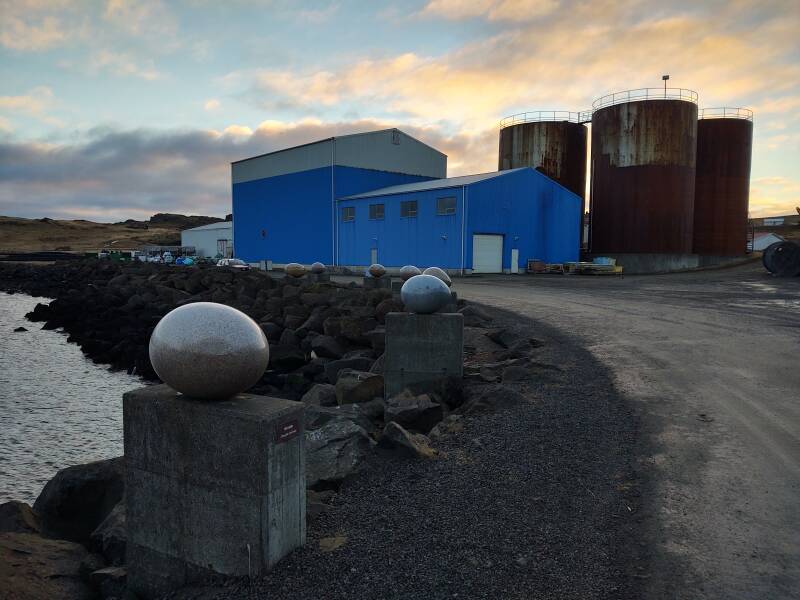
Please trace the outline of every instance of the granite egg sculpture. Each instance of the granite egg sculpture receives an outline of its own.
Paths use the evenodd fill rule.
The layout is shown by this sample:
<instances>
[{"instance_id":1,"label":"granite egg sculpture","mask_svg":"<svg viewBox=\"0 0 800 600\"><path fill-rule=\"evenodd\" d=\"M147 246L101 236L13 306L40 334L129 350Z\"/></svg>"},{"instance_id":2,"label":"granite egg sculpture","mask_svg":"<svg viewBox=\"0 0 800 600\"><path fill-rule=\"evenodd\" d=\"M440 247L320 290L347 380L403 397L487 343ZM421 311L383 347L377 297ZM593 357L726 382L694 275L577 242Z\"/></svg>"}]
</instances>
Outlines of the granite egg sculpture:
<instances>
[{"instance_id":1,"label":"granite egg sculpture","mask_svg":"<svg viewBox=\"0 0 800 600\"><path fill-rule=\"evenodd\" d=\"M415 266L411 265L406 265L401 268L399 274L402 281L406 281L412 277L418 275L422 273L420 269Z\"/></svg>"},{"instance_id":2,"label":"granite egg sculpture","mask_svg":"<svg viewBox=\"0 0 800 600\"><path fill-rule=\"evenodd\" d=\"M149 345L149 356L155 372L162 381L177 391L190 397L208 400L220 400L228 398L248 389L258 382L269 364L269 347L267 339L260 327L247 315L229 306L210 302L198 302L184 305L172 310L159 321L152 334Z\"/></svg>"},{"instance_id":3,"label":"granite egg sculpture","mask_svg":"<svg viewBox=\"0 0 800 600\"><path fill-rule=\"evenodd\" d=\"M423 274L430 275L438 278L442 281L449 287L451 286L452 282L451 278L449 276L445 271L438 267L427 267L423 272Z\"/></svg>"},{"instance_id":4,"label":"granite egg sculpture","mask_svg":"<svg viewBox=\"0 0 800 600\"><path fill-rule=\"evenodd\" d=\"M373 277L378 278L382 277L386 274L386 270L384 266L376 263L371 265L368 269L368 273Z\"/></svg>"},{"instance_id":5,"label":"granite egg sculpture","mask_svg":"<svg viewBox=\"0 0 800 600\"><path fill-rule=\"evenodd\" d=\"M290 263L286 265L285 270L286 274L292 277L298 278L303 276L306 272L306 268L302 265L297 263Z\"/></svg>"},{"instance_id":6,"label":"granite egg sculpture","mask_svg":"<svg viewBox=\"0 0 800 600\"><path fill-rule=\"evenodd\" d=\"M407 310L420 314L428 314L436 312L451 302L451 293L446 284L440 279L431 275L421 274L412 277L405 282L401 288L401 299Z\"/></svg>"},{"instance_id":7,"label":"granite egg sculpture","mask_svg":"<svg viewBox=\"0 0 800 600\"><path fill-rule=\"evenodd\" d=\"M317 274L321 274L325 272L326 268L324 264L320 262L315 262L311 265L310 269L312 273Z\"/></svg>"}]
</instances>

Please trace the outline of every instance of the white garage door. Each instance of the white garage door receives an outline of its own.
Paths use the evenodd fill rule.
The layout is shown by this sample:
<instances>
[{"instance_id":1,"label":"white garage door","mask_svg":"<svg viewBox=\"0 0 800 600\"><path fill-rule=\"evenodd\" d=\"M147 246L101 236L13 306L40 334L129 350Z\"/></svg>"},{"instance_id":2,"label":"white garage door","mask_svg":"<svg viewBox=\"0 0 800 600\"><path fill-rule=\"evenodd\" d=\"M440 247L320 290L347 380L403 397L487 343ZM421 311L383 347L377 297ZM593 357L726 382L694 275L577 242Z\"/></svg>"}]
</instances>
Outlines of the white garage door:
<instances>
[{"instance_id":1,"label":"white garage door","mask_svg":"<svg viewBox=\"0 0 800 600\"><path fill-rule=\"evenodd\" d=\"M503 236L499 235L474 234L473 237L473 272L478 273L502 273L502 268Z\"/></svg>"}]
</instances>

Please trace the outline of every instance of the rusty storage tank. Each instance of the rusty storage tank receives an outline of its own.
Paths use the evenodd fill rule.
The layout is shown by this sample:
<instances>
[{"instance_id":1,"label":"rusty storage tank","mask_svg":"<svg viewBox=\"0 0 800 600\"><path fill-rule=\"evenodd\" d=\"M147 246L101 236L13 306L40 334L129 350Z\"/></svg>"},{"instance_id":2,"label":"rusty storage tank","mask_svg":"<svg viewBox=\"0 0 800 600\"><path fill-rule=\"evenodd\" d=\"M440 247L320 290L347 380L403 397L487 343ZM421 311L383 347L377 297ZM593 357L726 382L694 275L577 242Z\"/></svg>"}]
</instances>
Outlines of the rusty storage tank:
<instances>
[{"instance_id":1,"label":"rusty storage tank","mask_svg":"<svg viewBox=\"0 0 800 600\"><path fill-rule=\"evenodd\" d=\"M590 114L564 111L536 111L511 116L502 120L500 126L498 171L528 166L539 170L582 198L585 197L587 145L587 127L582 123L590 121Z\"/></svg>"},{"instance_id":2,"label":"rusty storage tank","mask_svg":"<svg viewBox=\"0 0 800 600\"><path fill-rule=\"evenodd\" d=\"M742 255L746 253L751 159L752 155L753 115L752 110L741 108L711 108L700 110L698 125L694 219L694 252L698 254L725 256Z\"/></svg>"},{"instance_id":3,"label":"rusty storage tank","mask_svg":"<svg viewBox=\"0 0 800 600\"><path fill-rule=\"evenodd\" d=\"M697 95L694 91L675 88L646 88L616 93L602 97L593 103L592 126L590 251L596 254L641 253L692 254L697 136Z\"/></svg>"}]
</instances>

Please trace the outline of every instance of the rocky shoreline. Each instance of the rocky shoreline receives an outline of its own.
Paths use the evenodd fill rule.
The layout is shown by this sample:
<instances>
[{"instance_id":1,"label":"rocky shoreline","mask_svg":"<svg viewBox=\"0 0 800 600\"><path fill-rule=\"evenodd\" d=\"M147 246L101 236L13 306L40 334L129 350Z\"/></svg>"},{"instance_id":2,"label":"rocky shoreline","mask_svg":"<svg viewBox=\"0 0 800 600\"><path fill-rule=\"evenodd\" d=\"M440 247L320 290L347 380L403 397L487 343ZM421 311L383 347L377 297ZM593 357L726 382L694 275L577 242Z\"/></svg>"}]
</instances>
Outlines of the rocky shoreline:
<instances>
[{"instance_id":1,"label":"rocky shoreline","mask_svg":"<svg viewBox=\"0 0 800 600\"><path fill-rule=\"evenodd\" d=\"M529 336L531 328L462 301L459 309L465 316L465 377L433 394L404 393L387 401L382 400L383 317L403 305L386 290L364 290L351 284L307 284L258 272L236 273L221 269L178 269L155 265L122 265L90 261L80 264L42 266L0 265L0 289L55 298L49 305L41 304L28 316L50 328L61 327L93 360L155 379L147 357L148 336L161 316L179 304L206 299L234 306L256 319L271 341L270 369L251 392L304 401L306 405L309 545L288 558L256 587L267 597L297 597L299 571L308 576L309 559L328 565L310 577L320 597L347 597L346 588L331 587L328 557L362 537L363 552L375 544L355 530L374 518L366 507L378 500L380 511L395 511L398 522L385 531L399 536L411 518L427 519L414 508L415 498L402 484L438 477L439 494L458 507L472 528L483 529L464 501L477 493L485 504L468 465L483 460L480 478L494 479L504 463L503 452L514 457L523 473L537 473L538 483L553 493L553 477L570 495L569 506L601 500L602 525L591 523L606 544L634 534L602 512L636 504L636 499L610 487L619 478L630 479L635 424L622 404L615 402L604 377L600 405L588 403L566 369L586 370L563 348ZM0 505L0 551L15 559L18 571L26 568L14 545L27 544L28 557L50 552L72 566L58 567L69 574L47 584L75 585L74 597L119 597L124 589L124 462L122 458L64 469L47 485L32 508L19 502ZM635 581L622 571L620 550L606 546L602 580L624 598ZM584 514L562 515L564 522L554 526L559 507L546 500L548 528L568 527L573 543L582 546L576 527L586 526ZM253 583L228 580L223 587L207 587L208 597L240 597ZM531 433L519 425L542 418L553 430L519 441ZM348 597L409 597L402 589L369 595L365 589ZM518 519L519 500L497 487L497 503L511 503ZM519 551L517 568L526 566L538 554ZM596 423L594 411L614 414L608 423ZM499 505L486 522L499 518L507 510ZM547 443L565 449L568 455L554 454ZM26 585L34 585L42 573L32 573ZM528 486L527 476L507 487ZM404 557L409 550L401 544L395 549ZM388 521L370 525L384 531ZM576 416L564 402L575 402ZM416 587L415 594L426 595L424 587ZM577 473L579 487L568 480ZM348 560L362 561L347 550ZM401 515L410 509L418 516ZM465 496L455 501L453 491ZM576 549L561 549L572 556ZM381 497L391 489L392 498Z\"/></svg>"}]
</instances>

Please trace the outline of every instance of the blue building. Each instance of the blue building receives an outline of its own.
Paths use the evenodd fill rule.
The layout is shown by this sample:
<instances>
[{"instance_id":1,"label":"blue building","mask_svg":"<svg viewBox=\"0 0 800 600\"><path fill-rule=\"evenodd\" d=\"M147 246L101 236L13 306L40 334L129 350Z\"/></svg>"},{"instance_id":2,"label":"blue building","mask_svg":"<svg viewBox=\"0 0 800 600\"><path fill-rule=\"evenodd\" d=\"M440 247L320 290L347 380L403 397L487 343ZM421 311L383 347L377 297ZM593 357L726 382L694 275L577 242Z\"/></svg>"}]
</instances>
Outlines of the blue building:
<instances>
[{"instance_id":1,"label":"blue building","mask_svg":"<svg viewBox=\"0 0 800 600\"><path fill-rule=\"evenodd\" d=\"M308 264L318 261L328 264L340 264L337 254L337 239L336 198L398 184L446 177L447 156L395 128L379 131L335 137L308 144L250 158L232 163L232 188L233 235L235 256L249 262L268 260L277 266L293 262Z\"/></svg>"},{"instance_id":2,"label":"blue building","mask_svg":"<svg viewBox=\"0 0 800 600\"><path fill-rule=\"evenodd\" d=\"M232 163L233 197L233 234L235 255L249 262L269 261L278 266L293 262L308 264L316 261L359 269L377 261L389 268L412 264L422 267L435 265L456 272L516 272L525 268L528 259L558 262L578 261L582 199L532 167L445 179L447 156L396 129L333 138Z\"/></svg>"},{"instance_id":3,"label":"blue building","mask_svg":"<svg viewBox=\"0 0 800 600\"><path fill-rule=\"evenodd\" d=\"M534 169L527 167L497 172L391 186L339 199L339 265L358 266L379 262L388 268L411 264L422 266L438 266L453 271L495 273L524 271L528 259L536 258L551 263L577 261L579 252L579 226L581 219L581 198Z\"/></svg>"}]
</instances>

